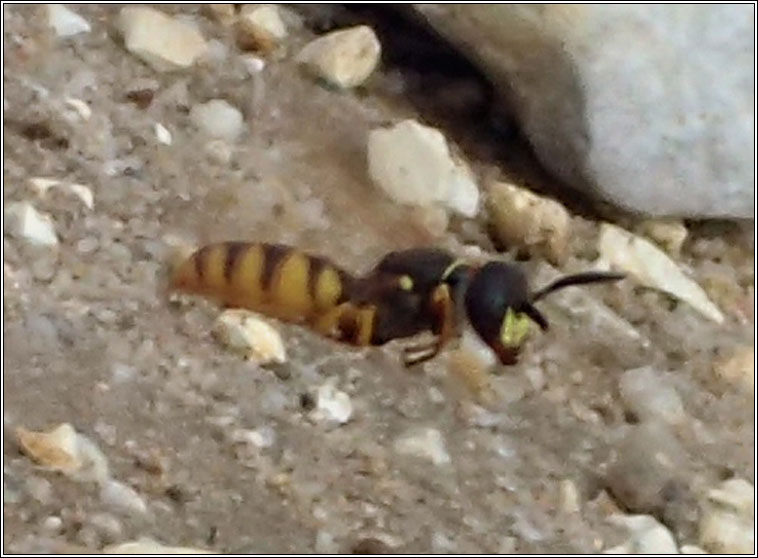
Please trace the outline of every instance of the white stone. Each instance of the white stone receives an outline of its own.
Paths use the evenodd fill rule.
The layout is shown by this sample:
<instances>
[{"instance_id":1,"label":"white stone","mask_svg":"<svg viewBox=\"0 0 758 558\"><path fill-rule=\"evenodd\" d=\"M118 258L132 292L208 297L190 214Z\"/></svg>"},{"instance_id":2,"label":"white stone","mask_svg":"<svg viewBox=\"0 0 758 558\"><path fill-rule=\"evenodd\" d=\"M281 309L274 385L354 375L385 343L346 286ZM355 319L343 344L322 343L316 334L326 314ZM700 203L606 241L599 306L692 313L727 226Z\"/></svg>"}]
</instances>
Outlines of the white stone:
<instances>
[{"instance_id":1,"label":"white stone","mask_svg":"<svg viewBox=\"0 0 758 558\"><path fill-rule=\"evenodd\" d=\"M705 316L718 323L724 322L724 316L707 295L694 281L685 276L677 264L662 251L646 240L608 223L602 223L598 247L602 261L631 274L644 285L661 290L689 304Z\"/></svg>"},{"instance_id":2,"label":"white stone","mask_svg":"<svg viewBox=\"0 0 758 558\"><path fill-rule=\"evenodd\" d=\"M91 28L87 20L60 4L47 4L47 10L48 22L49 26L53 28L57 36L62 37L68 37L83 33L89 32Z\"/></svg>"},{"instance_id":3,"label":"white stone","mask_svg":"<svg viewBox=\"0 0 758 558\"><path fill-rule=\"evenodd\" d=\"M495 182L489 186L488 204L490 220L494 226L494 230L499 242L506 247L522 247L542 251L553 264L561 264L567 259L569 246L571 218L566 208L555 200L534 194L528 190L508 183Z\"/></svg>"},{"instance_id":4,"label":"white stone","mask_svg":"<svg viewBox=\"0 0 758 558\"><path fill-rule=\"evenodd\" d=\"M680 554L708 554L705 550L695 545L682 545L680 548Z\"/></svg>"},{"instance_id":5,"label":"white stone","mask_svg":"<svg viewBox=\"0 0 758 558\"><path fill-rule=\"evenodd\" d=\"M287 36L287 28L280 16L278 8L274 5L253 5L245 5L241 12L237 23L240 41L243 47L259 48L263 50L270 50Z\"/></svg>"},{"instance_id":6,"label":"white stone","mask_svg":"<svg viewBox=\"0 0 758 558\"><path fill-rule=\"evenodd\" d=\"M89 438L77 432L77 449L78 457L81 463L80 469L75 473L74 478L81 481L93 481L102 484L108 479L110 475L108 461L105 455L99 448L97 444Z\"/></svg>"},{"instance_id":7,"label":"white stone","mask_svg":"<svg viewBox=\"0 0 758 558\"><path fill-rule=\"evenodd\" d=\"M262 449L268 448L274 445L276 438L276 434L273 428L269 426L265 426L254 430L238 430L233 433L233 440L239 442L247 443Z\"/></svg>"},{"instance_id":8,"label":"white stone","mask_svg":"<svg viewBox=\"0 0 758 558\"><path fill-rule=\"evenodd\" d=\"M282 339L277 330L254 313L244 310L226 310L217 318L214 331L219 338L227 347L242 354L247 358L261 364L265 364L273 362L282 363L286 361L286 353Z\"/></svg>"},{"instance_id":9,"label":"white stone","mask_svg":"<svg viewBox=\"0 0 758 558\"><path fill-rule=\"evenodd\" d=\"M92 114L92 111L90 107L87 103L80 99L74 98L67 98L64 102L66 106L74 110L78 118L84 121L89 120Z\"/></svg>"},{"instance_id":10,"label":"white stone","mask_svg":"<svg viewBox=\"0 0 758 558\"><path fill-rule=\"evenodd\" d=\"M50 188L62 184L61 180L42 177L33 177L29 179L29 183L38 195L44 196Z\"/></svg>"},{"instance_id":11,"label":"white stone","mask_svg":"<svg viewBox=\"0 0 758 558\"><path fill-rule=\"evenodd\" d=\"M336 388L333 381L329 381L319 387L316 396L316 407L313 414L315 418L334 421L340 424L346 424L350 419L353 412L353 406L349 395L346 393Z\"/></svg>"},{"instance_id":12,"label":"white stone","mask_svg":"<svg viewBox=\"0 0 758 558\"><path fill-rule=\"evenodd\" d=\"M224 100L218 99L214 99L204 103L193 106L190 112L190 118L194 125L212 137L233 141L238 137L243 130L243 117L240 111Z\"/></svg>"},{"instance_id":13,"label":"white stone","mask_svg":"<svg viewBox=\"0 0 758 558\"><path fill-rule=\"evenodd\" d=\"M381 51L381 45L373 30L367 26L359 26L335 31L322 36L307 44L296 57L297 61L307 67L309 71L333 85L342 88L350 88L362 84L371 74L379 63Z\"/></svg>"},{"instance_id":14,"label":"white stone","mask_svg":"<svg viewBox=\"0 0 758 558\"><path fill-rule=\"evenodd\" d=\"M207 42L207 48L203 58L205 62L216 65L221 65L225 63L229 54L229 49L225 43L216 39L212 39Z\"/></svg>"},{"instance_id":15,"label":"white stone","mask_svg":"<svg viewBox=\"0 0 758 558\"><path fill-rule=\"evenodd\" d=\"M658 244L671 255L678 256L685 241L688 235L688 230L684 223L680 220L672 219L653 219L642 222L639 227L642 232Z\"/></svg>"},{"instance_id":16,"label":"white stone","mask_svg":"<svg viewBox=\"0 0 758 558\"><path fill-rule=\"evenodd\" d=\"M699 529L699 541L701 546L710 552L720 554L753 554L755 548L754 505L755 490L752 484L742 479L731 479L723 482L717 487L709 491L702 505L702 511Z\"/></svg>"},{"instance_id":17,"label":"white stone","mask_svg":"<svg viewBox=\"0 0 758 558\"><path fill-rule=\"evenodd\" d=\"M125 512L132 515L143 515L147 513L147 507L141 496L132 488L116 480L108 480L102 485L100 493L100 498L103 503L115 510Z\"/></svg>"},{"instance_id":18,"label":"white stone","mask_svg":"<svg viewBox=\"0 0 758 558\"><path fill-rule=\"evenodd\" d=\"M446 449L443 437L439 430L429 427L423 428L413 428L408 431L395 440L394 445L395 451L400 454L413 456L428 460L437 466L448 464L452 461Z\"/></svg>"},{"instance_id":19,"label":"white stone","mask_svg":"<svg viewBox=\"0 0 758 558\"><path fill-rule=\"evenodd\" d=\"M160 123L155 123L154 130L157 140L161 143L165 145L172 145L172 136L168 129L164 125Z\"/></svg>"},{"instance_id":20,"label":"white stone","mask_svg":"<svg viewBox=\"0 0 758 558\"><path fill-rule=\"evenodd\" d=\"M653 517L648 515L626 515L616 514L609 517L609 522L618 526L624 527L629 530L629 539L620 545L604 551L604 554L678 554L678 549L675 541L671 533Z\"/></svg>"},{"instance_id":21,"label":"white stone","mask_svg":"<svg viewBox=\"0 0 758 558\"><path fill-rule=\"evenodd\" d=\"M251 76L258 74L265 69L266 64L265 60L255 55L249 54L241 57L241 60L246 70Z\"/></svg>"},{"instance_id":22,"label":"white stone","mask_svg":"<svg viewBox=\"0 0 758 558\"><path fill-rule=\"evenodd\" d=\"M206 41L197 29L152 8L140 6L123 7L119 15L118 27L123 35L127 50L142 59L156 70L161 72L187 68L193 65L198 58L205 54L207 47Z\"/></svg>"},{"instance_id":23,"label":"white stone","mask_svg":"<svg viewBox=\"0 0 758 558\"><path fill-rule=\"evenodd\" d=\"M62 526L62 521L60 517L56 516L49 516L42 522L42 527L47 531L54 532L59 532Z\"/></svg>"},{"instance_id":24,"label":"white stone","mask_svg":"<svg viewBox=\"0 0 758 558\"><path fill-rule=\"evenodd\" d=\"M658 420L671 424L680 424L686 417L682 402L676 390L663 374L648 366L624 371L619 381L619 387L622 398L627 408L643 421Z\"/></svg>"},{"instance_id":25,"label":"white stone","mask_svg":"<svg viewBox=\"0 0 758 558\"><path fill-rule=\"evenodd\" d=\"M20 427L16 431L16 436L20 445L28 456L37 463L46 468L61 472L77 480L103 482L108 478L109 474L107 459L94 442L76 431L69 423L64 423L47 432L33 432Z\"/></svg>"},{"instance_id":26,"label":"white stone","mask_svg":"<svg viewBox=\"0 0 758 558\"><path fill-rule=\"evenodd\" d=\"M368 139L368 153L369 173L373 181L398 203L423 206L439 203L468 217L476 216L479 205L479 190L473 173L464 162L453 158L444 135L438 130L421 124L413 120L405 120L389 128L381 128L370 131Z\"/></svg>"},{"instance_id":27,"label":"white stone","mask_svg":"<svg viewBox=\"0 0 758 558\"><path fill-rule=\"evenodd\" d=\"M203 11L213 19L226 26L233 24L237 19L236 6L233 4L203 4Z\"/></svg>"},{"instance_id":28,"label":"white stone","mask_svg":"<svg viewBox=\"0 0 758 558\"><path fill-rule=\"evenodd\" d=\"M60 180L56 179L41 177L33 177L29 179L29 183L32 188L43 199L51 188L56 188L71 193L82 201L88 209L93 209L94 205L94 196L91 189L88 186L80 184L68 184Z\"/></svg>"},{"instance_id":29,"label":"white stone","mask_svg":"<svg viewBox=\"0 0 758 558\"><path fill-rule=\"evenodd\" d=\"M751 5L638 5L426 3L413 5L434 27L484 70L503 98L544 166L567 183L625 207L654 216L754 218L754 137L755 110L753 97L755 16Z\"/></svg>"},{"instance_id":30,"label":"white stone","mask_svg":"<svg viewBox=\"0 0 758 558\"><path fill-rule=\"evenodd\" d=\"M88 186L80 184L71 184L63 187L67 189L82 201L86 207L90 210L94 208L94 196L92 190Z\"/></svg>"},{"instance_id":31,"label":"white stone","mask_svg":"<svg viewBox=\"0 0 758 558\"><path fill-rule=\"evenodd\" d=\"M9 232L24 239L32 244L46 246L56 246L59 242L52 219L47 213L38 212L32 204L28 202L13 202L6 207L5 214Z\"/></svg>"},{"instance_id":32,"label":"white stone","mask_svg":"<svg viewBox=\"0 0 758 558\"><path fill-rule=\"evenodd\" d=\"M138 539L139 540L109 546L103 549L104 554L148 554L152 555L173 554L210 554L214 551L189 547L168 546L146 537Z\"/></svg>"},{"instance_id":33,"label":"white stone","mask_svg":"<svg viewBox=\"0 0 758 558\"><path fill-rule=\"evenodd\" d=\"M575 483L569 479L563 479L559 485L560 501L562 510L567 513L578 513L581 509L579 493Z\"/></svg>"}]
</instances>

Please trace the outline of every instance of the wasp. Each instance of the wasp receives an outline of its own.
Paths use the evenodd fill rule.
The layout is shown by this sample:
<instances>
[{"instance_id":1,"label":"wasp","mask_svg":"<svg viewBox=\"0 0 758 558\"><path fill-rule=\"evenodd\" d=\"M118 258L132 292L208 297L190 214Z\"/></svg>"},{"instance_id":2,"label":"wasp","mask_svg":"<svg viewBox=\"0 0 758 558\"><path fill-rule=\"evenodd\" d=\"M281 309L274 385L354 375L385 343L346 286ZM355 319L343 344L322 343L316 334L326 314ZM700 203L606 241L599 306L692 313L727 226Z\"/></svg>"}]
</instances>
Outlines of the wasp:
<instances>
[{"instance_id":1,"label":"wasp","mask_svg":"<svg viewBox=\"0 0 758 558\"><path fill-rule=\"evenodd\" d=\"M513 262L493 261L478 265L468 263L439 248L417 248L387 253L367 274L359 276L349 273L326 258L309 254L290 246L267 243L223 242L202 247L174 269L170 283L172 289L209 298L226 307L244 308L288 322L302 324L327 337L356 346L376 346L429 331L435 336L432 342L406 346L404 350L404 364L409 367L433 358L460 330L465 319L505 365L514 365L534 321L544 332L550 325L535 304L549 294L570 286L621 280L625 274L606 272L588 272L565 276L536 291L531 290L523 269Z\"/></svg>"}]
</instances>

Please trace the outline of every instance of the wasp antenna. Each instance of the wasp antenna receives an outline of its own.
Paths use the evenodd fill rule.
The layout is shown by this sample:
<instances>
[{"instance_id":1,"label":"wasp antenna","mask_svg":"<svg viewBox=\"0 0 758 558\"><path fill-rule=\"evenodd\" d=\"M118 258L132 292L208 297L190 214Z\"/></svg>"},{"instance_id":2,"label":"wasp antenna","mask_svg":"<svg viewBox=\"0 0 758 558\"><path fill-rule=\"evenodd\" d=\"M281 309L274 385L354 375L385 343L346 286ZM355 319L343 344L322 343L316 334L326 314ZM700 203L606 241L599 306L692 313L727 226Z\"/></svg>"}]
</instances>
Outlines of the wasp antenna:
<instances>
[{"instance_id":1,"label":"wasp antenna","mask_svg":"<svg viewBox=\"0 0 758 558\"><path fill-rule=\"evenodd\" d=\"M606 272L586 272L562 277L549 285L538 291L531 297L531 302L535 302L553 292L570 286L593 283L616 281L626 278L626 274L622 273Z\"/></svg>"},{"instance_id":2,"label":"wasp antenna","mask_svg":"<svg viewBox=\"0 0 758 558\"><path fill-rule=\"evenodd\" d=\"M523 308L523 312L538 325L544 331L548 330L549 326L547 320L537 308L530 304L526 304Z\"/></svg>"}]
</instances>

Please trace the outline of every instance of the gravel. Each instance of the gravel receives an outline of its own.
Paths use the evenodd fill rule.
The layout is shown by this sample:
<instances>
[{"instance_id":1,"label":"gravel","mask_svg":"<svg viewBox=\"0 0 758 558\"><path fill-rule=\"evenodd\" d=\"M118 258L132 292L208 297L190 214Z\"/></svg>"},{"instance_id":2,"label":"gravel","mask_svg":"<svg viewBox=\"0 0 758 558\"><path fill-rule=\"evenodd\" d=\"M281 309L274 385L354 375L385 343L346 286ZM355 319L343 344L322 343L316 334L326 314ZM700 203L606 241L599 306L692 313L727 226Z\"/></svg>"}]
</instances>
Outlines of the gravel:
<instances>
[{"instance_id":1,"label":"gravel","mask_svg":"<svg viewBox=\"0 0 758 558\"><path fill-rule=\"evenodd\" d=\"M473 138L439 123L383 81L398 79L398 69L383 61L360 90L334 91L300 70L295 54L316 35L309 28L287 23L288 34L276 56L260 54L266 66L252 77L229 29L199 6L157 6L167 19L227 48L223 64L198 58L173 71L156 70L109 31L119 18L119 6L76 5L92 29L58 42L43 10L16 4L5 9L4 204L27 203L51 219L58 245L34 246L9 228L4 231L4 552L94 552L130 543L245 553L345 552L371 545L405 553L594 553L622 544L630 534L607 520L624 509L652 515L670 531L678 547L700 545L701 501L725 478L754 478L752 390L745 380L744 350L752 344L753 236L735 226L688 223L688 236L675 262L717 302L725 320L719 325L688 306L630 280L612 286L565 290L539 304L552 328L532 336L518 365L505 370L478 356L475 373L453 372L455 343L416 371L403 368L398 344L361 349L338 345L298 326L273 322L288 355L285 362L258 364L227 350L210 333L221 310L208 302L166 295L166 270L173 248L230 239L290 242L360 272L390 250L435 243L471 257L495 257L483 214L471 220L456 215L432 232L419 211L393 202L369 177L366 148L369 131L409 118L428 122L461 147L474 176L522 185L514 169L495 165ZM62 423L70 423L87 475L71 477L44 469L20 451L12 435L18 428L46 433ZM663 375L687 412L674 428L636 404L632 414L619 386L624 372L648 366ZM537 287L562 274L588 269L596 255L600 218L572 211L568 258L559 270L536 258L522 263ZM241 113L246 130L234 140L210 138L193 124L189 112L211 99L223 99ZM325 393L337 420L314 420L321 385ZM92 208L63 185L84 184L92 192ZM29 184L34 177L57 181L43 196ZM92 111L88 119L64 101L79 98ZM171 132L171 144L158 142L156 123ZM719 276L717 299L703 278Z\"/></svg>"}]
</instances>

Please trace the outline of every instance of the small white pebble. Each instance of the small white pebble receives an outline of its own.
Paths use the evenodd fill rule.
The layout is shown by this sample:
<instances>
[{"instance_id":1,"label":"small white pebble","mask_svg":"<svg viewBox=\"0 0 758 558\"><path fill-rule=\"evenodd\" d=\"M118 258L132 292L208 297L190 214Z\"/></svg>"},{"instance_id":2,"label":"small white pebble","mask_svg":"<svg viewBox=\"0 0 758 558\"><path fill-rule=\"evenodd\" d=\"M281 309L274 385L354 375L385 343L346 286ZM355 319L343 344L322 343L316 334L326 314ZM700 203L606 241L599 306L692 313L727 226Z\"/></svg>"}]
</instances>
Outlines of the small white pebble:
<instances>
[{"instance_id":1,"label":"small white pebble","mask_svg":"<svg viewBox=\"0 0 758 558\"><path fill-rule=\"evenodd\" d=\"M222 343L231 349L260 364L265 364L273 362L282 363L286 361L286 352L281 337L276 329L254 313L244 310L227 310L217 318L214 331Z\"/></svg>"},{"instance_id":2,"label":"small white pebble","mask_svg":"<svg viewBox=\"0 0 758 558\"><path fill-rule=\"evenodd\" d=\"M698 546L694 545L682 545L680 549L681 554L707 554L707 552L703 549Z\"/></svg>"},{"instance_id":3,"label":"small white pebble","mask_svg":"<svg viewBox=\"0 0 758 558\"><path fill-rule=\"evenodd\" d=\"M703 509L701 516L699 528L699 542L701 546L712 553L725 554L749 554L754 552L755 543L754 512L754 500L755 490L751 483L742 479L729 479L709 491L705 500L701 505Z\"/></svg>"},{"instance_id":4,"label":"small white pebble","mask_svg":"<svg viewBox=\"0 0 758 558\"><path fill-rule=\"evenodd\" d=\"M43 522L42 526L46 531L53 532L59 532L62 526L62 521L60 517L56 516L48 516Z\"/></svg>"},{"instance_id":5,"label":"small white pebble","mask_svg":"<svg viewBox=\"0 0 758 558\"><path fill-rule=\"evenodd\" d=\"M287 36L287 29L279 14L278 8L274 5L245 5L238 19L238 41L242 48L255 48L267 51L271 50Z\"/></svg>"},{"instance_id":6,"label":"small white pebble","mask_svg":"<svg viewBox=\"0 0 758 558\"><path fill-rule=\"evenodd\" d=\"M43 196L46 194L48 189L61 184L60 180L42 177L33 177L28 180L30 185L35 191L38 195Z\"/></svg>"},{"instance_id":7,"label":"small white pebble","mask_svg":"<svg viewBox=\"0 0 758 558\"><path fill-rule=\"evenodd\" d=\"M428 387L428 394L429 400L433 403L437 404L441 404L445 402L445 396L443 392L435 386Z\"/></svg>"},{"instance_id":8,"label":"small white pebble","mask_svg":"<svg viewBox=\"0 0 758 558\"><path fill-rule=\"evenodd\" d=\"M408 119L386 128L382 127L371 130L368 135L367 145L368 171L373 182L395 201L402 204L421 206L432 206L438 203L467 217L474 217L479 209L480 194L475 175L466 163L452 153L444 135L440 130L422 124L416 120Z\"/></svg>"},{"instance_id":9,"label":"small white pebble","mask_svg":"<svg viewBox=\"0 0 758 558\"><path fill-rule=\"evenodd\" d=\"M47 9L48 23L59 37L68 37L87 32L91 30L89 23L85 19L69 9L60 4L48 4Z\"/></svg>"},{"instance_id":10,"label":"small white pebble","mask_svg":"<svg viewBox=\"0 0 758 558\"><path fill-rule=\"evenodd\" d=\"M328 33L308 43L297 56L297 61L307 67L311 73L340 88L349 88L358 86L368 79L375 69L380 61L381 45L373 30L369 26L362 25Z\"/></svg>"},{"instance_id":11,"label":"small white pebble","mask_svg":"<svg viewBox=\"0 0 758 558\"><path fill-rule=\"evenodd\" d=\"M239 110L224 100L220 99L214 99L204 103L193 106L190 112L190 119L195 126L210 136L216 138L225 139L229 141L234 141L242 132L244 128L244 122L242 114Z\"/></svg>"},{"instance_id":12,"label":"small white pebble","mask_svg":"<svg viewBox=\"0 0 758 558\"><path fill-rule=\"evenodd\" d=\"M78 241L76 246L79 253L85 255L91 254L95 252L99 247L99 242L97 238L90 236L91 237L86 237Z\"/></svg>"},{"instance_id":13,"label":"small white pebble","mask_svg":"<svg viewBox=\"0 0 758 558\"><path fill-rule=\"evenodd\" d=\"M560 482L560 501L562 510L567 513L576 513L580 511L580 500L577 488L574 482L569 479L565 479Z\"/></svg>"},{"instance_id":14,"label":"small white pebble","mask_svg":"<svg viewBox=\"0 0 758 558\"><path fill-rule=\"evenodd\" d=\"M134 541L126 542L105 547L102 552L106 554L154 554L158 555L175 554L212 554L213 552L208 550L190 547L184 547L166 546L159 542L147 537L142 537Z\"/></svg>"},{"instance_id":15,"label":"small white pebble","mask_svg":"<svg viewBox=\"0 0 758 558\"><path fill-rule=\"evenodd\" d=\"M264 449L270 447L275 443L276 435L274 429L268 426L266 426L253 430L245 430L243 429L232 432L232 440L236 442L248 443L258 448Z\"/></svg>"},{"instance_id":16,"label":"small white pebble","mask_svg":"<svg viewBox=\"0 0 758 558\"><path fill-rule=\"evenodd\" d=\"M154 128L155 135L159 142L165 145L172 145L172 136L168 129L160 123L155 123Z\"/></svg>"},{"instance_id":17,"label":"small white pebble","mask_svg":"<svg viewBox=\"0 0 758 558\"><path fill-rule=\"evenodd\" d=\"M191 67L197 59L204 55L207 49L207 44L201 33L193 26L167 15L160 10L145 6L128 6L120 10L117 25L124 38L124 45L128 51L142 59L159 72L171 71Z\"/></svg>"},{"instance_id":18,"label":"small white pebble","mask_svg":"<svg viewBox=\"0 0 758 558\"><path fill-rule=\"evenodd\" d=\"M44 246L56 246L59 242L51 216L45 213L39 212L30 202L14 202L5 207L5 215L8 222L9 232L24 239L32 244Z\"/></svg>"},{"instance_id":19,"label":"small white pebble","mask_svg":"<svg viewBox=\"0 0 758 558\"><path fill-rule=\"evenodd\" d=\"M627 528L629 532L629 537L626 542L618 546L605 550L603 554L677 554L678 550L672 534L668 529L651 516L647 515L630 515L616 514L609 517L609 522L618 526Z\"/></svg>"},{"instance_id":20,"label":"small white pebble","mask_svg":"<svg viewBox=\"0 0 758 558\"><path fill-rule=\"evenodd\" d=\"M100 492L100 498L103 503L116 511L120 511L135 515L144 515L147 511L147 507L141 496L132 488L118 481L112 480L108 480L103 485Z\"/></svg>"},{"instance_id":21,"label":"small white pebble","mask_svg":"<svg viewBox=\"0 0 758 558\"><path fill-rule=\"evenodd\" d=\"M430 460L433 464L437 466L450 463L451 459L446 449L443 437L439 430L428 427L423 428L413 428L396 439L394 446L396 452L403 455L410 455Z\"/></svg>"},{"instance_id":22,"label":"small white pebble","mask_svg":"<svg viewBox=\"0 0 758 558\"><path fill-rule=\"evenodd\" d=\"M669 424L681 423L685 417L685 412L680 397L665 375L651 367L647 366L639 368L627 370L620 376L619 387L622 398L628 409L637 415L640 420L645 421L661 420Z\"/></svg>"},{"instance_id":23,"label":"small white pebble","mask_svg":"<svg viewBox=\"0 0 758 558\"><path fill-rule=\"evenodd\" d=\"M350 419L353 412L353 406L349 395L335 387L333 382L327 382L318 388L316 400L316 407L313 414L315 418L334 421L340 424L346 424Z\"/></svg>"},{"instance_id":24,"label":"small white pebble","mask_svg":"<svg viewBox=\"0 0 758 558\"><path fill-rule=\"evenodd\" d=\"M261 72L265 68L266 64L265 60L257 56L253 55L246 55L241 57L241 60L247 72L251 75L255 75Z\"/></svg>"},{"instance_id":25,"label":"small white pebble","mask_svg":"<svg viewBox=\"0 0 758 558\"><path fill-rule=\"evenodd\" d=\"M91 117L92 111L88 104L81 99L73 98L66 98L64 102L69 107L73 109L76 113L78 118L82 120L87 121Z\"/></svg>"},{"instance_id":26,"label":"small white pebble","mask_svg":"<svg viewBox=\"0 0 758 558\"><path fill-rule=\"evenodd\" d=\"M525 369L524 373L528 380L532 388L536 392L540 392L545 388L546 382L544 373L541 366L537 365L533 366L530 366Z\"/></svg>"},{"instance_id":27,"label":"small white pebble","mask_svg":"<svg viewBox=\"0 0 758 558\"><path fill-rule=\"evenodd\" d=\"M66 187L83 202L88 209L93 209L94 205L94 197L92 192L90 188L84 185L80 184L71 184Z\"/></svg>"}]
</instances>

